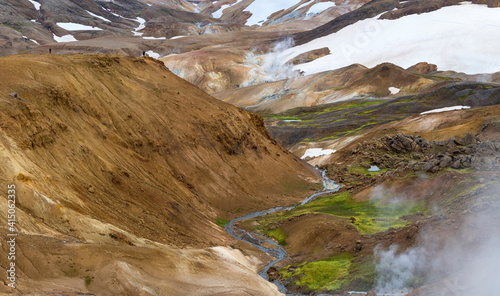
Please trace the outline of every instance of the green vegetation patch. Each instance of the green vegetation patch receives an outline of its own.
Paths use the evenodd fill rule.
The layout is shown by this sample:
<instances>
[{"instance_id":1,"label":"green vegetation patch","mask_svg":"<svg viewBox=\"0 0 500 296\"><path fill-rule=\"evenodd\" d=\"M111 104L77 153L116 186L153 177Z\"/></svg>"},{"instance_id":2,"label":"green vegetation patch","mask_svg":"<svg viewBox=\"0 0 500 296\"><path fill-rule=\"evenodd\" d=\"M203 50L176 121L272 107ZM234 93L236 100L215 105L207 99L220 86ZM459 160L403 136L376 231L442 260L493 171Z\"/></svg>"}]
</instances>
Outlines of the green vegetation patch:
<instances>
[{"instance_id":1,"label":"green vegetation patch","mask_svg":"<svg viewBox=\"0 0 500 296\"><path fill-rule=\"evenodd\" d=\"M462 174L471 174L475 171L473 169L469 168L454 169L452 168L446 168L445 171L450 172L452 172Z\"/></svg>"},{"instance_id":2,"label":"green vegetation patch","mask_svg":"<svg viewBox=\"0 0 500 296\"><path fill-rule=\"evenodd\" d=\"M349 170L350 173L357 173L372 177L379 174L387 171L389 169L381 169L378 171L370 171L366 168L359 166L355 166L357 167L351 167Z\"/></svg>"},{"instance_id":3,"label":"green vegetation patch","mask_svg":"<svg viewBox=\"0 0 500 296\"><path fill-rule=\"evenodd\" d=\"M229 223L229 220L221 218L218 218L215 223L219 226L224 227Z\"/></svg>"},{"instance_id":4,"label":"green vegetation patch","mask_svg":"<svg viewBox=\"0 0 500 296\"><path fill-rule=\"evenodd\" d=\"M270 230L268 229L264 230L264 234L269 237L276 239L280 245L285 246L286 244L286 239L288 236L288 234L280 227L275 229Z\"/></svg>"},{"instance_id":5,"label":"green vegetation patch","mask_svg":"<svg viewBox=\"0 0 500 296\"><path fill-rule=\"evenodd\" d=\"M373 105L377 105L387 102L385 101L377 100L379 101L372 101L352 102L342 103L338 106L328 108L324 109L322 113L344 110L354 108L365 106Z\"/></svg>"},{"instance_id":6,"label":"green vegetation patch","mask_svg":"<svg viewBox=\"0 0 500 296\"><path fill-rule=\"evenodd\" d=\"M386 201L388 197L374 201L359 202L352 200L349 192L343 192L334 196L321 198L309 204L304 206L309 211L317 213L324 213L348 219L354 218L354 224L361 234L372 234L388 230L390 228L400 228L410 223L399 217L423 210L419 204L401 202L398 204L392 204Z\"/></svg>"},{"instance_id":7,"label":"green vegetation patch","mask_svg":"<svg viewBox=\"0 0 500 296\"><path fill-rule=\"evenodd\" d=\"M263 115L263 117L267 120L282 120L280 121L289 120L302 120L299 118L294 116L292 117L288 116L276 115Z\"/></svg>"},{"instance_id":8,"label":"green vegetation patch","mask_svg":"<svg viewBox=\"0 0 500 296\"><path fill-rule=\"evenodd\" d=\"M304 287L309 291L327 291L340 292L347 289L366 290L372 287L376 278L375 267L373 263L373 257L369 256L361 258L356 258L347 252L340 255L312 262L306 262L296 269L292 269L288 266L280 270L284 280L292 280L293 284Z\"/></svg>"},{"instance_id":9,"label":"green vegetation patch","mask_svg":"<svg viewBox=\"0 0 500 296\"><path fill-rule=\"evenodd\" d=\"M391 196L386 196L380 199L371 201L356 201L352 200L350 192L345 191L329 196L321 197L303 206L299 206L288 212L273 214L261 217L257 221L260 225L256 229L264 230L269 228L269 225L298 215L310 213L323 213L346 219L350 224L352 220L354 225L361 234L372 234L385 231L391 228L399 228L408 225L410 222L400 217L421 211L425 213L424 205L424 201L418 202L409 202L399 201L398 203L390 202Z\"/></svg>"}]
</instances>

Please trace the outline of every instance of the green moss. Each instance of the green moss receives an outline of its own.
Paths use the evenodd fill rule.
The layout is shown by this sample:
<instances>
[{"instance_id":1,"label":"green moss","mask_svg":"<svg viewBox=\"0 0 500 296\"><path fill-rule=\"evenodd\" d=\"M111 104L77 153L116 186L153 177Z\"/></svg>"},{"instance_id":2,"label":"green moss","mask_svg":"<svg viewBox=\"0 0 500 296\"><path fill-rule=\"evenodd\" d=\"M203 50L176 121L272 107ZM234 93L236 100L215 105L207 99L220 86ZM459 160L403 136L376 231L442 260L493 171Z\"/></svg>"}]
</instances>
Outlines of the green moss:
<instances>
[{"instance_id":1,"label":"green moss","mask_svg":"<svg viewBox=\"0 0 500 296\"><path fill-rule=\"evenodd\" d=\"M452 80L452 78L442 76L426 75L428 74L412 73L416 75L424 78L433 80L448 81Z\"/></svg>"},{"instance_id":2,"label":"green moss","mask_svg":"<svg viewBox=\"0 0 500 296\"><path fill-rule=\"evenodd\" d=\"M286 239L288 236L288 235L281 227L271 230L264 230L264 234L269 237L276 239L280 245L285 246L286 244Z\"/></svg>"},{"instance_id":3,"label":"green moss","mask_svg":"<svg viewBox=\"0 0 500 296\"><path fill-rule=\"evenodd\" d=\"M398 228L407 225L408 221L400 219L400 217L411 213L421 211L422 207L415 204L411 204L391 205L385 201L389 196L376 201L362 202L353 201L350 196L350 192L344 192L335 196L322 198L304 206L308 211L328 214L348 219L352 217L356 219L354 224L360 233L365 234L371 234L384 231L390 228Z\"/></svg>"},{"instance_id":4,"label":"green moss","mask_svg":"<svg viewBox=\"0 0 500 296\"><path fill-rule=\"evenodd\" d=\"M324 109L322 113L328 112L344 110L363 106L376 105L387 102L385 101L365 101L359 102L353 102L341 103L337 106L332 107Z\"/></svg>"},{"instance_id":5,"label":"green moss","mask_svg":"<svg viewBox=\"0 0 500 296\"><path fill-rule=\"evenodd\" d=\"M301 286L306 286L310 290L332 290L334 291L340 289L342 285L341 280L349 275L349 268L353 259L350 254L345 253L339 256L319 261L307 263L301 267L297 268L293 274L304 274L294 281L294 284Z\"/></svg>"},{"instance_id":6,"label":"green moss","mask_svg":"<svg viewBox=\"0 0 500 296\"><path fill-rule=\"evenodd\" d=\"M463 174L473 173L474 171L470 168L455 169L451 168L448 168L444 171L452 172L456 173Z\"/></svg>"},{"instance_id":7,"label":"green moss","mask_svg":"<svg viewBox=\"0 0 500 296\"><path fill-rule=\"evenodd\" d=\"M269 225L298 215L310 213L322 213L344 218L347 222L351 223L351 218L355 218L354 225L361 234L372 234L385 231L391 228L397 228L406 226L409 222L400 218L403 216L420 211L425 212L424 202L414 203L401 203L397 205L391 205L387 200L390 196L384 197L376 201L355 201L351 199L351 194L347 191L328 196L322 197L305 205L299 206L289 212L273 214L261 217L256 221L261 225L255 230L269 228Z\"/></svg>"},{"instance_id":8,"label":"green moss","mask_svg":"<svg viewBox=\"0 0 500 296\"><path fill-rule=\"evenodd\" d=\"M230 222L226 219L221 218L217 218L215 223L219 226L223 227Z\"/></svg>"},{"instance_id":9,"label":"green moss","mask_svg":"<svg viewBox=\"0 0 500 296\"><path fill-rule=\"evenodd\" d=\"M375 278L375 269L372 256L368 256L362 259L355 258L350 253L344 253L339 255L317 261L304 263L293 271L289 271L289 266L279 270L285 280L293 279L293 284L300 286L305 287L307 291L326 291L341 292L346 289L361 290L365 290L369 289L373 286Z\"/></svg>"},{"instance_id":10,"label":"green moss","mask_svg":"<svg viewBox=\"0 0 500 296\"><path fill-rule=\"evenodd\" d=\"M379 174L387 171L389 169L381 169L378 171L370 171L366 168L359 166L355 166L357 167L351 167L349 170L350 173L357 173L372 177Z\"/></svg>"},{"instance_id":11,"label":"green moss","mask_svg":"<svg viewBox=\"0 0 500 296\"><path fill-rule=\"evenodd\" d=\"M377 110L374 109L372 110L363 111L359 113L357 114L359 115L366 115L371 113Z\"/></svg>"},{"instance_id":12,"label":"green moss","mask_svg":"<svg viewBox=\"0 0 500 296\"><path fill-rule=\"evenodd\" d=\"M269 120L281 120L279 121L288 120L299 120L301 119L295 116L291 117L292 116L273 115L263 115L264 119Z\"/></svg>"}]
</instances>

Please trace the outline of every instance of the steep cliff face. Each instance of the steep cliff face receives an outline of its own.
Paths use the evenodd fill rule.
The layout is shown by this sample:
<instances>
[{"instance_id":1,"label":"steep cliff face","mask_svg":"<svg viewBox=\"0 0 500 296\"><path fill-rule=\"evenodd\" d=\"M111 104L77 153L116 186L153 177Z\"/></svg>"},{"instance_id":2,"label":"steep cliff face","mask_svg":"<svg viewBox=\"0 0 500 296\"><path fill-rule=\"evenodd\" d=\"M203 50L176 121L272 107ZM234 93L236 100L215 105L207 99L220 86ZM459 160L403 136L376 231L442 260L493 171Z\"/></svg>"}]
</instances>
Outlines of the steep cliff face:
<instances>
[{"instance_id":1,"label":"steep cliff face","mask_svg":"<svg viewBox=\"0 0 500 296\"><path fill-rule=\"evenodd\" d=\"M26 55L0 58L0 141L2 208L7 210L7 184L16 184L18 226L22 239L31 245L44 244L61 247L61 240L74 242L77 253L83 252L79 244L99 244L101 251L121 246L128 248L124 253L133 253L140 248L146 248L146 253L171 246L208 247L230 242L222 227L215 225L217 219L229 219L244 212L296 201L304 194L315 175L313 171L277 144L268 134L261 118L215 99L171 73L160 62L146 58L139 59L97 55L43 56ZM24 263L20 263L20 269L29 273L31 264L37 270L49 264L43 260L29 260L35 250L28 251L24 245ZM63 267L56 265L49 268L56 274L50 276L59 278ZM96 258L99 263L90 269L105 268ZM6 225L6 215L1 216L2 223ZM54 260L49 251L47 262ZM41 281L46 275L37 275Z\"/></svg>"}]
</instances>

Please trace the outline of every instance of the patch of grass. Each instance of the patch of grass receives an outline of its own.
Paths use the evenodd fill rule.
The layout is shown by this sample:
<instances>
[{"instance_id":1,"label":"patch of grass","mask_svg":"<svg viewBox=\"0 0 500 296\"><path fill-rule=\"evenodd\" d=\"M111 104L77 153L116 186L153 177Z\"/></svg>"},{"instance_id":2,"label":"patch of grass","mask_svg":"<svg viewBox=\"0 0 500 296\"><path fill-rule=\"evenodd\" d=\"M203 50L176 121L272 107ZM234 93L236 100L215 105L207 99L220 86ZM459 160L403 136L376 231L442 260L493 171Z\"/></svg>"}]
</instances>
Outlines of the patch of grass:
<instances>
[{"instance_id":1,"label":"patch of grass","mask_svg":"<svg viewBox=\"0 0 500 296\"><path fill-rule=\"evenodd\" d=\"M370 171L366 168L359 166L355 166L357 167L351 167L349 170L349 172L353 173L357 173L372 177L379 174L387 171L389 169L381 169L378 171Z\"/></svg>"},{"instance_id":2,"label":"patch of grass","mask_svg":"<svg viewBox=\"0 0 500 296\"><path fill-rule=\"evenodd\" d=\"M352 102L342 103L338 106L327 108L323 110L323 113L328 112L344 110L354 108L363 106L367 106L377 104L385 103L387 101L365 101L361 102L357 101L359 102Z\"/></svg>"},{"instance_id":3,"label":"patch of grass","mask_svg":"<svg viewBox=\"0 0 500 296\"><path fill-rule=\"evenodd\" d=\"M286 120L300 120L300 118L295 116L291 116L273 115L263 115L263 117L267 120L279 120L281 121Z\"/></svg>"},{"instance_id":4,"label":"patch of grass","mask_svg":"<svg viewBox=\"0 0 500 296\"><path fill-rule=\"evenodd\" d=\"M229 223L229 220L221 218L217 218L215 223L219 226L224 227Z\"/></svg>"},{"instance_id":5,"label":"patch of grass","mask_svg":"<svg viewBox=\"0 0 500 296\"><path fill-rule=\"evenodd\" d=\"M414 204L405 204L393 205L386 203L383 199L375 201L359 202L352 200L349 192L344 192L335 196L321 198L305 206L309 211L328 214L348 219L352 217L356 219L354 224L360 233L365 234L371 234L384 231L390 228L398 228L407 225L408 221L400 219L400 217L411 213L420 211L421 207Z\"/></svg>"},{"instance_id":6,"label":"patch of grass","mask_svg":"<svg viewBox=\"0 0 500 296\"><path fill-rule=\"evenodd\" d=\"M424 202L414 203L407 203L401 202L398 204L392 204L387 200L392 196L388 196L375 201L356 201L352 200L350 192L346 191L329 196L321 197L305 205L299 206L289 212L273 214L261 217L257 220L260 226L255 228L262 230L268 228L272 224L298 215L310 213L323 213L343 218L351 224L351 217L355 218L354 225L361 234L372 234L385 231L391 228L398 228L406 226L409 222L400 218L405 215L421 211L425 213Z\"/></svg>"},{"instance_id":7,"label":"patch of grass","mask_svg":"<svg viewBox=\"0 0 500 296\"><path fill-rule=\"evenodd\" d=\"M283 273L283 278L288 279L292 276L303 275L298 277L294 282L296 285L308 287L309 290L317 291L318 290L332 290L334 291L340 289L342 285L342 279L349 275L349 268L353 259L351 255L347 253L338 256L326 259L307 263L297 269L292 273Z\"/></svg>"},{"instance_id":8,"label":"patch of grass","mask_svg":"<svg viewBox=\"0 0 500 296\"><path fill-rule=\"evenodd\" d=\"M375 109L371 110L370 110L359 112L358 115L366 115L371 113L377 110Z\"/></svg>"},{"instance_id":9,"label":"patch of grass","mask_svg":"<svg viewBox=\"0 0 500 296\"><path fill-rule=\"evenodd\" d=\"M442 76L432 75L423 74L417 73L412 73L414 74L421 77L428 79L434 80L449 81L454 80L451 78Z\"/></svg>"},{"instance_id":10,"label":"patch of grass","mask_svg":"<svg viewBox=\"0 0 500 296\"><path fill-rule=\"evenodd\" d=\"M452 172L456 173L463 174L473 173L474 171L470 168L455 169L451 168L446 168L445 171Z\"/></svg>"},{"instance_id":11,"label":"patch of grass","mask_svg":"<svg viewBox=\"0 0 500 296\"><path fill-rule=\"evenodd\" d=\"M271 230L264 230L264 234L269 237L276 239L280 245L285 246L286 244L286 239L288 236L288 235L281 227Z\"/></svg>"},{"instance_id":12,"label":"patch of grass","mask_svg":"<svg viewBox=\"0 0 500 296\"><path fill-rule=\"evenodd\" d=\"M279 270L285 280L294 279L293 284L305 287L309 291L325 291L340 292L347 289L362 290L368 290L373 286L376 275L372 256L368 256L361 259L356 258L347 252L336 256L312 262L307 262L293 271L288 272L289 266Z\"/></svg>"}]
</instances>

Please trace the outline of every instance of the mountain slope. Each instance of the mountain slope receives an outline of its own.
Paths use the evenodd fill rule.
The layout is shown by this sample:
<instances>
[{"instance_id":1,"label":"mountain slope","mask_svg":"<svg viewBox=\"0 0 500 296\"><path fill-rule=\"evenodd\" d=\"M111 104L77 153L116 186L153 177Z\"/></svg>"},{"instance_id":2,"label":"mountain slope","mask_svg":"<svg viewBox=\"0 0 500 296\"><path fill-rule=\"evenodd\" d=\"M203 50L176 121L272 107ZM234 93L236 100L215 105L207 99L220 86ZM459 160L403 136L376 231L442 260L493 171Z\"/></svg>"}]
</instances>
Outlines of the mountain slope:
<instances>
[{"instance_id":1,"label":"mountain slope","mask_svg":"<svg viewBox=\"0 0 500 296\"><path fill-rule=\"evenodd\" d=\"M336 70L303 76L288 81L284 80L245 87L231 89L214 93L215 97L232 104L255 112L270 113L279 113L291 109L299 107L314 106L364 97L390 97L393 93L401 95L417 93L440 80L431 76L423 77L412 73L392 64L386 63L370 69L358 64L353 65Z\"/></svg>"},{"instance_id":2,"label":"mountain slope","mask_svg":"<svg viewBox=\"0 0 500 296\"><path fill-rule=\"evenodd\" d=\"M62 240L76 243L77 254L90 243L104 252L119 246L126 247L125 253L132 254L140 247L147 253L170 252L169 246L208 247L231 242L223 229L214 222L220 218L229 219L245 212L296 201L307 192L314 171L275 143L264 128L262 118L231 106L209 96L173 74L155 60L93 55L57 56L53 55L0 57L0 108L1 144L0 157L4 165L1 171L2 208L6 209L6 189L8 184L15 183L18 197L17 210L19 231L23 241L23 262L19 262L19 269L30 275L23 281L65 277L66 285L75 288L79 286L67 282L73 277L64 274L61 265L50 265L51 275L32 275L30 264L38 271L55 258L53 253L47 254L47 261L30 257L36 249L27 250L28 244L46 243L53 246L65 245ZM106 266L98 257L92 272ZM108 263L122 268L116 257ZM26 284L32 289L38 285Z\"/></svg>"},{"instance_id":3,"label":"mountain slope","mask_svg":"<svg viewBox=\"0 0 500 296\"><path fill-rule=\"evenodd\" d=\"M484 5L477 5L464 2L460 5L456 5L425 10L420 14L411 13L394 19L379 17L380 12L396 8L394 1L374 1L351 13L342 16L332 21L330 28L321 34L321 27L307 33L309 37L305 39L299 35L294 36L296 44L301 44L283 52L281 58L288 61L299 55L312 50L328 47L331 54L295 67L309 74L317 73L323 71L337 69L353 63L359 63L369 67L385 62L390 62L405 68L409 67L419 62L425 61L437 65L439 70L452 70L464 72L471 74L497 72L500 67L497 61L494 49L500 46L498 39L490 37L499 35L499 17L500 7L490 8ZM382 9L373 9L382 3L387 3ZM340 18L348 19L349 23L341 23ZM357 18L355 14L363 14L364 18ZM397 13L398 9L390 13ZM372 12L364 15L368 11Z\"/></svg>"}]
</instances>

